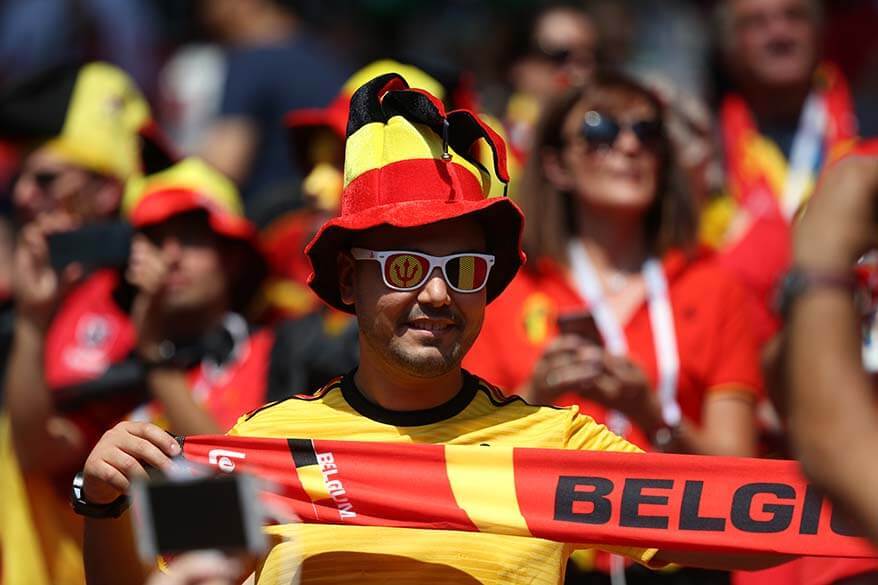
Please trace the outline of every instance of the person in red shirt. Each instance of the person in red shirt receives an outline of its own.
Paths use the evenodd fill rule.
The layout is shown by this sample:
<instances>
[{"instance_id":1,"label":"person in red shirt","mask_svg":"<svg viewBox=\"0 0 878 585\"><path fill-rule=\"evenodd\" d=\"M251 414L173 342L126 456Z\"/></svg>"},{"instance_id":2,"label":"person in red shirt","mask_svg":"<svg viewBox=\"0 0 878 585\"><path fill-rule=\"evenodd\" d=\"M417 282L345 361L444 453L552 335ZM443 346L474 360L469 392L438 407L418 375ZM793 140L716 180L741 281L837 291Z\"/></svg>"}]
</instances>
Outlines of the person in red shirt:
<instances>
[{"instance_id":1,"label":"person in red shirt","mask_svg":"<svg viewBox=\"0 0 878 585\"><path fill-rule=\"evenodd\" d=\"M810 0L726 0L716 3L719 47L725 72L731 85L721 98L717 114L725 169L725 194L712 202L705 212L705 235L721 252L720 261L738 276L757 299L757 332L763 343L776 334L780 324L772 306L776 288L791 259L791 223L800 207L807 201L823 168L848 152L859 140L874 137L878 132L869 114L872 105L852 90L841 68L821 55L823 19L821 2Z\"/></svg>"},{"instance_id":2,"label":"person in red shirt","mask_svg":"<svg viewBox=\"0 0 878 585\"><path fill-rule=\"evenodd\" d=\"M750 327L747 293L704 251L695 246L695 219L691 199L673 187L674 163L660 103L648 90L622 75L601 72L587 89L570 91L546 110L537 131L535 147L522 183L521 202L527 219L524 240L530 260L504 294L487 310L483 331L463 365L536 403L574 404L643 448L683 453L752 456L756 451L755 405L762 388L756 339Z\"/></svg>"}]
</instances>

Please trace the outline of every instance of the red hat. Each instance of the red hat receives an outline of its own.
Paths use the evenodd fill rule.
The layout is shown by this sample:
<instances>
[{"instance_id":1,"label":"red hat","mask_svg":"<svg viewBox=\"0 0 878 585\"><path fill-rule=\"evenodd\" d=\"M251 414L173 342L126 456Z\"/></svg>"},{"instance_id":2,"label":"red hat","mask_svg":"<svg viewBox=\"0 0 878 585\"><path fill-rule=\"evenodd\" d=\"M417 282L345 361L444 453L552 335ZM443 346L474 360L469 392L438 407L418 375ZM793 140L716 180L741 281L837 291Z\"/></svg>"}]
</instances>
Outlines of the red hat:
<instances>
[{"instance_id":1,"label":"red hat","mask_svg":"<svg viewBox=\"0 0 878 585\"><path fill-rule=\"evenodd\" d=\"M228 179L197 158L187 158L159 172L128 180L122 207L123 213L134 227L138 229L165 222L172 217L192 211L205 211L212 231L218 235L255 244L256 229L244 216L243 204L233 183Z\"/></svg>"},{"instance_id":2,"label":"red hat","mask_svg":"<svg viewBox=\"0 0 878 585\"><path fill-rule=\"evenodd\" d=\"M487 198L495 182L508 183L505 146L502 139L469 110L457 110L446 113L441 102L427 91L411 88L400 75L392 73L377 77L358 89L351 98L345 154L345 183L339 216L325 223L306 248L313 270L307 282L321 299L335 308L352 313L354 308L341 301L337 273L337 254L348 248L353 234L383 225L401 228L413 228L463 217L472 217L484 225L489 251L497 258L487 285L487 301L492 301L505 289L525 259L520 243L524 217L516 205L506 197ZM477 146L483 139L493 151L492 170L480 164Z\"/></svg>"}]
</instances>

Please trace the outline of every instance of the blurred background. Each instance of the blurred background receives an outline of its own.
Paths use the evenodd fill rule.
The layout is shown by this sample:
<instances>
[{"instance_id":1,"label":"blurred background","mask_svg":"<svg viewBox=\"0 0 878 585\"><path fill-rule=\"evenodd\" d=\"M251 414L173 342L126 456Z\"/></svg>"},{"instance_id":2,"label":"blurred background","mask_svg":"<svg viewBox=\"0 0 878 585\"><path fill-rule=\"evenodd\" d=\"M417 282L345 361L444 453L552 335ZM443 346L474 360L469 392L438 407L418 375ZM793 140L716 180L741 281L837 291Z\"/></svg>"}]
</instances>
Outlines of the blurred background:
<instances>
[{"instance_id":1,"label":"blurred background","mask_svg":"<svg viewBox=\"0 0 878 585\"><path fill-rule=\"evenodd\" d=\"M252 110L265 117L300 107L326 105L349 74L378 58L392 58L419 66L447 85L450 79L475 93L481 110L505 120L527 117L526 106L513 98L517 92L547 92L547 65L594 59L665 85L714 109L730 82L721 54L722 39L715 0L600 0L546 3L533 0L416 2L407 0L5 0L0 7L0 84L61 63L105 60L129 72L148 98L160 123L184 151L204 153L207 130L217 118ZM843 71L858 101L875 104L878 93L878 3L873 0L825 0L820 3L822 32L818 50ZM248 48L294 42L299 46L281 57L286 80L277 80L277 104L253 104L240 86L263 81L258 56L249 55ZM293 176L297 172L278 157L249 174L238 160L219 164L243 186L246 199L282 175ZM540 25L536 18L549 7L566 6L586 15L581 23L571 14ZM234 160L234 153L216 153L214 163L224 155ZM319 53L319 59L301 58L311 52ZM263 122L280 125L280 118Z\"/></svg>"}]
</instances>

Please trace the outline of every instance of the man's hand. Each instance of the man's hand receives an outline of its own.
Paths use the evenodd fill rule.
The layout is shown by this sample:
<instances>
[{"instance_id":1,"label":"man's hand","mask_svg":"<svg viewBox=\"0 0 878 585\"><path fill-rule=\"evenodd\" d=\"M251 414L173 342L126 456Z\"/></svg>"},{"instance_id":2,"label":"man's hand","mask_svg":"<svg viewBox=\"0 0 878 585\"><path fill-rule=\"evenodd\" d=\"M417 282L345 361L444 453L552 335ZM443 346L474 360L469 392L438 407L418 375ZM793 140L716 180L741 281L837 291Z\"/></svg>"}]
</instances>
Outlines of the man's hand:
<instances>
[{"instance_id":1,"label":"man's hand","mask_svg":"<svg viewBox=\"0 0 878 585\"><path fill-rule=\"evenodd\" d=\"M566 392L578 390L593 381L601 370L601 348L589 343L578 335L559 335L547 345L542 355L535 365L531 379L530 386L524 397L531 402L538 404L550 404L560 395Z\"/></svg>"},{"instance_id":2,"label":"man's hand","mask_svg":"<svg viewBox=\"0 0 878 585\"><path fill-rule=\"evenodd\" d=\"M145 465L165 470L171 463L170 458L180 454L181 450L179 445L173 437L157 426L147 423L127 421L120 423L105 433L91 452L85 464L83 489L85 500L96 504L109 503L128 490L133 479L147 477Z\"/></svg>"},{"instance_id":3,"label":"man's hand","mask_svg":"<svg viewBox=\"0 0 878 585\"><path fill-rule=\"evenodd\" d=\"M166 573L155 570L146 585L233 585L241 582L245 565L238 560L213 551L198 551L184 554L170 562Z\"/></svg>"},{"instance_id":4,"label":"man's hand","mask_svg":"<svg viewBox=\"0 0 878 585\"><path fill-rule=\"evenodd\" d=\"M156 359L158 345L165 339L160 316L161 297L169 269L168 262L163 258L161 251L144 236L139 234L133 238L126 279L139 290L132 307L132 320L138 332L138 350L142 356L148 359Z\"/></svg>"},{"instance_id":5,"label":"man's hand","mask_svg":"<svg viewBox=\"0 0 878 585\"><path fill-rule=\"evenodd\" d=\"M662 425L661 407L645 376L638 366L626 357L613 355L596 345L576 335L562 335L550 342L534 369L531 385L531 391L527 398L536 403L552 403L561 393L574 392L585 398L622 413L647 432Z\"/></svg>"},{"instance_id":6,"label":"man's hand","mask_svg":"<svg viewBox=\"0 0 878 585\"><path fill-rule=\"evenodd\" d=\"M878 232L876 218L878 214L878 157L851 156L841 161L830 169L820 183L795 231L794 238L794 264L805 269L835 273L847 273L862 254L878 245Z\"/></svg>"},{"instance_id":7,"label":"man's hand","mask_svg":"<svg viewBox=\"0 0 878 585\"><path fill-rule=\"evenodd\" d=\"M21 230L13 257L13 292L19 316L42 331L47 328L60 299L69 287L82 276L82 267L76 264L69 265L59 276L51 266L47 236L51 234L69 230L74 227L68 217L60 215L47 215L29 224Z\"/></svg>"},{"instance_id":8,"label":"man's hand","mask_svg":"<svg viewBox=\"0 0 878 585\"><path fill-rule=\"evenodd\" d=\"M576 392L581 396L623 414L648 434L663 425L663 421L660 404L645 375L637 365L627 357L610 354L599 347L600 370L597 375L583 384Z\"/></svg>"}]
</instances>

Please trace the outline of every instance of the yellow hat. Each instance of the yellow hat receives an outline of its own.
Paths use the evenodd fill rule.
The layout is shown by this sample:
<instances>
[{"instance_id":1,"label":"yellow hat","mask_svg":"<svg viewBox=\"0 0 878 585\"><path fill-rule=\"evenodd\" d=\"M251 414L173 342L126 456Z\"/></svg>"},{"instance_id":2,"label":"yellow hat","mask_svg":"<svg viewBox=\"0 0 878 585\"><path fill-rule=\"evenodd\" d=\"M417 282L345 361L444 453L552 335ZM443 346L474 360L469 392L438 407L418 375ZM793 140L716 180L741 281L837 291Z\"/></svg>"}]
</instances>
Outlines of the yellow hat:
<instances>
[{"instance_id":1,"label":"yellow hat","mask_svg":"<svg viewBox=\"0 0 878 585\"><path fill-rule=\"evenodd\" d=\"M76 69L68 68L55 69L21 83L0 94L0 136L15 139L21 138L44 141L44 145L69 162L96 172L124 180L140 172L140 149L138 132L151 122L148 104L130 77L117 67L105 63L93 62Z\"/></svg>"}]
</instances>

